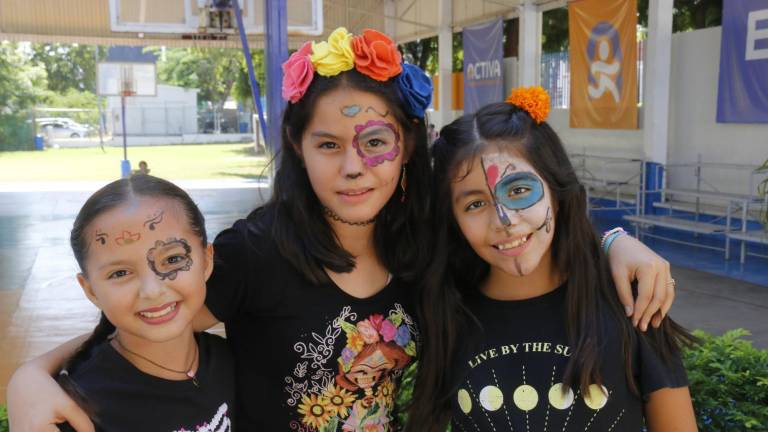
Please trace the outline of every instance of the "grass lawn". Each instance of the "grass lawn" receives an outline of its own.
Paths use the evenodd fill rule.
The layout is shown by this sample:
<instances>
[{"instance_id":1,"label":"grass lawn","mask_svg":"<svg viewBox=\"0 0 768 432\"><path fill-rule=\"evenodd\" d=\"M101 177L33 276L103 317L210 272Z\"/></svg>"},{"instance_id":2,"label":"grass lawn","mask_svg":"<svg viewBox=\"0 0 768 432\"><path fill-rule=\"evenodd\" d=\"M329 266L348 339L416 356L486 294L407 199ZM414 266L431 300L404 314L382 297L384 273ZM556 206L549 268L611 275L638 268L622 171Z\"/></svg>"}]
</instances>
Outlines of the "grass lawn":
<instances>
[{"instance_id":1,"label":"grass lawn","mask_svg":"<svg viewBox=\"0 0 768 432\"><path fill-rule=\"evenodd\" d=\"M139 161L143 160L148 163L151 174L171 180L188 179L236 178L255 179L261 177L268 160L265 156L254 154L252 144L208 144L206 145L180 145L128 147L128 158L133 169L137 169ZM31 181L80 181L117 179L120 175L120 162L123 157L122 147L105 147L105 153L98 146L94 148L60 149L50 149L39 151L0 152L0 182Z\"/></svg>"}]
</instances>

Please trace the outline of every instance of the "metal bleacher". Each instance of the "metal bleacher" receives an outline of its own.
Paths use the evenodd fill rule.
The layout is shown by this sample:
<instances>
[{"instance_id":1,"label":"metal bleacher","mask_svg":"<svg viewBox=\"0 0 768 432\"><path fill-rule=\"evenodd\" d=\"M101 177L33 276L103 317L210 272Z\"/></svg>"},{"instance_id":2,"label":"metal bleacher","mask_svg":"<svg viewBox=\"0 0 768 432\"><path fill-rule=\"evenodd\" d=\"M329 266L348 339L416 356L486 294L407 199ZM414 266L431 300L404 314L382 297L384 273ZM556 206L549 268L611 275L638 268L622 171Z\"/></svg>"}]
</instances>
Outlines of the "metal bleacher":
<instances>
[{"instance_id":1,"label":"metal bleacher","mask_svg":"<svg viewBox=\"0 0 768 432\"><path fill-rule=\"evenodd\" d=\"M571 153L569 156L579 179L585 187L587 195L587 204L589 211L619 210L638 215L642 212L645 160L636 158L628 158L594 155L583 153Z\"/></svg>"},{"instance_id":2,"label":"metal bleacher","mask_svg":"<svg viewBox=\"0 0 768 432\"><path fill-rule=\"evenodd\" d=\"M691 163L675 163L658 167L657 178L663 178L662 186L655 190L642 190L643 195L652 194L660 199L654 202L652 211L642 211L632 215L625 215L624 219L635 225L637 237L648 236L686 245L723 251L726 260L730 258L732 241L741 242L740 260L743 264L748 253L747 243L768 244L768 234L762 229L750 229L749 221L758 221L760 212L768 206L768 196L761 198L756 193L757 182L767 174L755 171L758 167L754 165L719 163L707 163L699 161ZM722 191L707 179L707 173L712 171L728 172L730 176L745 180L742 192L732 192ZM657 227L690 233L695 237L702 235L722 238L722 245L696 241L687 241L653 232L653 227ZM693 175L684 179L693 181L693 188L672 188L667 185L671 173L684 176ZM764 257L768 256L752 253L750 254Z\"/></svg>"}]
</instances>

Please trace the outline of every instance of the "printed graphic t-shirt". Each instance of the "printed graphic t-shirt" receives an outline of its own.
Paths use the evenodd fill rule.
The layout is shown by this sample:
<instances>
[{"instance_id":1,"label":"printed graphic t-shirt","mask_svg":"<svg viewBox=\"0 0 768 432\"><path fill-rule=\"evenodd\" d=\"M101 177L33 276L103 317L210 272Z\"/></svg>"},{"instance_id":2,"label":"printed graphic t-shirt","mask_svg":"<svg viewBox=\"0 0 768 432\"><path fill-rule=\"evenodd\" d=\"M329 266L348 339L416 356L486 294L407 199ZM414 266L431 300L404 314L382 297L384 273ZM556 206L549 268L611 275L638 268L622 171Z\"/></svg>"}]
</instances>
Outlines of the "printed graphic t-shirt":
<instances>
[{"instance_id":1,"label":"printed graphic t-shirt","mask_svg":"<svg viewBox=\"0 0 768 432\"><path fill-rule=\"evenodd\" d=\"M209 281L206 303L213 314L225 323L228 339L235 353L237 382L238 426L249 431L378 431L397 430L393 413L394 395L404 368L410 364L416 354L417 329L411 315L410 288L395 277L380 291L371 297L362 299L351 296L332 283L316 285L308 281L279 252L272 238L270 216L258 211L219 234L214 244L215 256L214 273Z\"/></svg>"},{"instance_id":2,"label":"printed graphic t-shirt","mask_svg":"<svg viewBox=\"0 0 768 432\"><path fill-rule=\"evenodd\" d=\"M199 386L194 385L191 379L178 381L159 378L140 371L112 347L111 343L103 343L95 348L89 358L70 374L94 408L96 417L94 421L97 431L112 432L128 431L167 432L171 431L186 432L228 432L233 430L232 424L235 399L235 386L233 368L233 358L226 342L221 337L201 332L197 337L199 348L199 365L196 377ZM61 430L73 430L68 424Z\"/></svg>"},{"instance_id":3,"label":"printed graphic t-shirt","mask_svg":"<svg viewBox=\"0 0 768 432\"><path fill-rule=\"evenodd\" d=\"M626 378L624 358L618 324L605 313L601 313L603 320L602 339L598 340L601 365L602 385L591 384L587 395L576 389L569 389L563 383L563 374L573 349L567 343L565 303L567 284L540 297L519 301L501 301L491 299L477 292L470 295L466 302L481 324L483 329L469 332L471 340L457 362L459 371L458 387L452 402L452 423L454 431L612 431L639 431L642 425L643 399L630 391ZM687 377L679 359L667 366L646 341L637 338L632 347L632 375L643 397L660 388L687 386Z\"/></svg>"}]
</instances>

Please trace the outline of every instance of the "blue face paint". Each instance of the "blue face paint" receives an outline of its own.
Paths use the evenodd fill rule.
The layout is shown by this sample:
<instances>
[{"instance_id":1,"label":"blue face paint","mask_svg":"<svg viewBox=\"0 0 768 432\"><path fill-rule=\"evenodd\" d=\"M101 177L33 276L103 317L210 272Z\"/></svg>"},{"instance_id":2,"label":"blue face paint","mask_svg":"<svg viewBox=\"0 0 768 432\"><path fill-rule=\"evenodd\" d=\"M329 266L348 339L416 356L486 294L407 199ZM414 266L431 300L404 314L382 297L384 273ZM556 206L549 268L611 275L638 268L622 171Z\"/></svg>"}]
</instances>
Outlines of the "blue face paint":
<instances>
[{"instance_id":1,"label":"blue face paint","mask_svg":"<svg viewBox=\"0 0 768 432\"><path fill-rule=\"evenodd\" d=\"M510 210L522 210L531 207L540 201L544 196L544 192L543 185L540 179L532 173L528 172L516 172L502 178L495 186L494 191L495 198L498 203Z\"/></svg>"}]
</instances>

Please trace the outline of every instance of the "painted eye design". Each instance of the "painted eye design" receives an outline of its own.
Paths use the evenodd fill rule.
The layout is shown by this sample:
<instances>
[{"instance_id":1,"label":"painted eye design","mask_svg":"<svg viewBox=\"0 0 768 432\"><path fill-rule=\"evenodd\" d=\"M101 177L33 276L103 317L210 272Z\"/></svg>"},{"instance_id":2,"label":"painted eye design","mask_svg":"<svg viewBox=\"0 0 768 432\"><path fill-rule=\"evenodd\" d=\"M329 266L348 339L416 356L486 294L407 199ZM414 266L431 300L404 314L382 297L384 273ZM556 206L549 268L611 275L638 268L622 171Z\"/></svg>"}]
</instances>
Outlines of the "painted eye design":
<instances>
[{"instance_id":1,"label":"painted eye design","mask_svg":"<svg viewBox=\"0 0 768 432\"><path fill-rule=\"evenodd\" d=\"M168 258L167 258L166 262L171 265L180 263L181 262L186 259L185 258L185 257L179 255L175 255Z\"/></svg>"},{"instance_id":2,"label":"painted eye design","mask_svg":"<svg viewBox=\"0 0 768 432\"><path fill-rule=\"evenodd\" d=\"M385 146L387 145L383 140L375 138L375 139L368 140L367 145L367 146L371 148L375 148Z\"/></svg>"},{"instance_id":3,"label":"painted eye design","mask_svg":"<svg viewBox=\"0 0 768 432\"><path fill-rule=\"evenodd\" d=\"M499 203L510 210L520 210L528 208L539 202L543 197L543 185L540 179L532 173L528 172L517 172L504 177L496 184L494 192Z\"/></svg>"}]
</instances>

